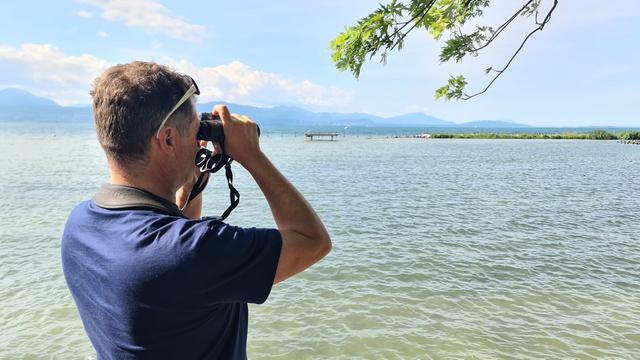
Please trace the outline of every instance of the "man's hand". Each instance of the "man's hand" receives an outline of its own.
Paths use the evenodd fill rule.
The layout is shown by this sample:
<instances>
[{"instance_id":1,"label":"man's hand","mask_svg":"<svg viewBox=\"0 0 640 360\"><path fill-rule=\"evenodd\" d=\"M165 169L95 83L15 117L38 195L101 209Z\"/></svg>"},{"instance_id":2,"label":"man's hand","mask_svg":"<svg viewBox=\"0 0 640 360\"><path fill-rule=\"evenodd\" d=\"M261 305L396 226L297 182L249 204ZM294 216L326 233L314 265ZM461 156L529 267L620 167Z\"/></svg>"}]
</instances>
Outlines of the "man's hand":
<instances>
[{"instance_id":1,"label":"man's hand","mask_svg":"<svg viewBox=\"0 0 640 360\"><path fill-rule=\"evenodd\" d=\"M222 121L225 138L225 151L231 158L238 162L246 168L249 163L258 157L261 153L259 145L259 140L256 123L247 116L236 114L230 114L228 108L224 105L216 105L212 111L213 115L219 115Z\"/></svg>"}]
</instances>

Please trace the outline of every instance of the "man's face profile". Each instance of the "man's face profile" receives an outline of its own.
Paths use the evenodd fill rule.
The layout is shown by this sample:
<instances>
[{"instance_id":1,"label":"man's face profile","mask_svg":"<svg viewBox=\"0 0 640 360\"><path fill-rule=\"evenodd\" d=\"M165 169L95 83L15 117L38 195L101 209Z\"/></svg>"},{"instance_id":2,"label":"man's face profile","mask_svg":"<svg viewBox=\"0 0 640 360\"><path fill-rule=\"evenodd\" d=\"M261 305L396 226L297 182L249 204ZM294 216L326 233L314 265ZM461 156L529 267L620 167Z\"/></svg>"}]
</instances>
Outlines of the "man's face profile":
<instances>
[{"instance_id":1,"label":"man's face profile","mask_svg":"<svg viewBox=\"0 0 640 360\"><path fill-rule=\"evenodd\" d=\"M179 141L177 145L177 158L178 164L175 165L179 168L178 174L181 174L185 183L189 181L194 177L195 169L195 160L199 147L198 141L196 139L200 123L199 118L194 114L187 130L182 134L178 132Z\"/></svg>"}]
</instances>

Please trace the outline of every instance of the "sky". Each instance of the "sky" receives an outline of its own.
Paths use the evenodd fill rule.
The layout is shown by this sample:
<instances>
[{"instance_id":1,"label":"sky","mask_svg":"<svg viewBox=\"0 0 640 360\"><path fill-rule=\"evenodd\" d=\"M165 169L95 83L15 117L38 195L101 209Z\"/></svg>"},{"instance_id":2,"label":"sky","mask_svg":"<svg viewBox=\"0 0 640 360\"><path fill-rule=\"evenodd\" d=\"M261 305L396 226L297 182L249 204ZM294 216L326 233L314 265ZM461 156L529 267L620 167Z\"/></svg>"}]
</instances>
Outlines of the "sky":
<instances>
[{"instance_id":1,"label":"sky","mask_svg":"<svg viewBox=\"0 0 640 360\"><path fill-rule=\"evenodd\" d=\"M360 78L337 70L331 60L329 42L347 26L351 25L377 8L379 1L363 0L284 1L61 0L57 1L14 1L0 3L0 88L15 87L50 98L62 105L89 105L93 80L109 66L137 60L155 61L192 76L201 88L200 102L216 100L259 106L297 106L314 111L361 112L384 116L421 112L449 121L506 120L541 126L640 126L640 1L561 0L547 28L533 36L511 66L485 94L466 101L434 101L434 90L445 83L450 75L467 75L469 92L481 89L491 80L482 69L503 66L532 25L524 18L484 53L457 64L439 64L438 56L441 45L420 28L409 35L402 51L390 53L386 67L374 59L363 66ZM479 24L498 25L524 1L494 0Z\"/></svg>"}]
</instances>

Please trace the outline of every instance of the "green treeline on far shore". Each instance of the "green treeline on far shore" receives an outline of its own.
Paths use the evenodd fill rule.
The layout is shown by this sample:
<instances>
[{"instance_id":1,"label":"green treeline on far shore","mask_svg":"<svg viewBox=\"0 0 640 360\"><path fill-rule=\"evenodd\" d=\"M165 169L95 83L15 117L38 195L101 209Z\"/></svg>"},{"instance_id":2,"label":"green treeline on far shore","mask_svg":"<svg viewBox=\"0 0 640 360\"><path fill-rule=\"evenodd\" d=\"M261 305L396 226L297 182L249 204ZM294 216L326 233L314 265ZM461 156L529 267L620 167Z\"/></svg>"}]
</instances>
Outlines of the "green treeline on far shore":
<instances>
[{"instance_id":1,"label":"green treeline on far shore","mask_svg":"<svg viewBox=\"0 0 640 360\"><path fill-rule=\"evenodd\" d=\"M612 133L602 130L595 130L588 133L559 133L555 134L541 133L437 133L431 134L431 138L451 138L474 139L574 139L597 140L640 140L640 131L625 131L617 133Z\"/></svg>"}]
</instances>

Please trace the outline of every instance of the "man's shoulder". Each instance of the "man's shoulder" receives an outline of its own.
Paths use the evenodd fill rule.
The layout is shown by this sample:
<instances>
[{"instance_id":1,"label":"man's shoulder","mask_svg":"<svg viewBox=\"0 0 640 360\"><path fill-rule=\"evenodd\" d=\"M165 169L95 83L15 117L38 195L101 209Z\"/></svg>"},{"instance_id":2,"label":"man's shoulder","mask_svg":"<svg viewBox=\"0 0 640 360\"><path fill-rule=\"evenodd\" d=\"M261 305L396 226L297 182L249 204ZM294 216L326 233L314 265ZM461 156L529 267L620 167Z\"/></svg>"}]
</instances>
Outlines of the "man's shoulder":
<instances>
[{"instance_id":1,"label":"man's shoulder","mask_svg":"<svg viewBox=\"0 0 640 360\"><path fill-rule=\"evenodd\" d=\"M65 232L91 232L115 235L120 232L130 232L134 235L146 236L159 231L163 234L178 238L192 237L199 238L208 233L219 234L228 233L230 229L238 230L239 228L229 225L215 218L192 219L165 213L157 209L140 207L113 209L101 207L92 199L80 202L70 212L65 225Z\"/></svg>"},{"instance_id":2,"label":"man's shoulder","mask_svg":"<svg viewBox=\"0 0 640 360\"><path fill-rule=\"evenodd\" d=\"M103 218L108 218L110 222L114 221L116 225L119 217L131 224L138 221L145 221L161 219L165 220L170 223L182 224L190 220L193 222L200 222L199 220L189 219L165 213L156 209L142 206L136 207L112 209L101 206L93 199L88 199L77 204L70 212L67 221L82 221L91 219L91 221Z\"/></svg>"},{"instance_id":3,"label":"man's shoulder","mask_svg":"<svg viewBox=\"0 0 640 360\"><path fill-rule=\"evenodd\" d=\"M194 244L205 240L220 240L224 242L231 241L236 243L242 239L252 239L261 240L276 237L277 229L267 229L235 226L214 218L191 219L164 213L156 209L137 208L127 209L112 209L102 208L91 199L81 202L72 209L66 223L63 238L69 236L112 237L125 238L135 241L145 241L149 239L163 239L165 244L174 243L174 247L185 247L192 250L202 245Z\"/></svg>"},{"instance_id":4,"label":"man's shoulder","mask_svg":"<svg viewBox=\"0 0 640 360\"><path fill-rule=\"evenodd\" d=\"M90 204L91 203L91 199L87 199L87 200L82 201L75 205L72 209L70 213L71 214L83 212L85 212Z\"/></svg>"},{"instance_id":5,"label":"man's shoulder","mask_svg":"<svg viewBox=\"0 0 640 360\"><path fill-rule=\"evenodd\" d=\"M78 221L81 221L82 218L87 215L91 200L86 200L79 203L72 208L67 218L66 225L67 227Z\"/></svg>"}]
</instances>

